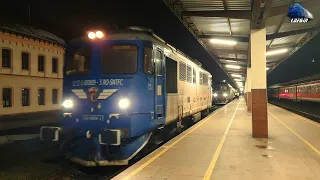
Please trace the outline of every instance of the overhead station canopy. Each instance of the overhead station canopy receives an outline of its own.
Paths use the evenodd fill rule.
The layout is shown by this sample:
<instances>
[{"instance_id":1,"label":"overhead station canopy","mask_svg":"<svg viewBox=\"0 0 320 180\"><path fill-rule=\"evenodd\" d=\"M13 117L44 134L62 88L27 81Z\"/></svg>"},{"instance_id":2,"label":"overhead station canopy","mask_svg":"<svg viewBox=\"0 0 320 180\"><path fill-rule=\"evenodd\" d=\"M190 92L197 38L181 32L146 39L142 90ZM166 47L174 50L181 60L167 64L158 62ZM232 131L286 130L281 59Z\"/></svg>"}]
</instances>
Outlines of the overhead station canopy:
<instances>
[{"instance_id":1,"label":"overhead station canopy","mask_svg":"<svg viewBox=\"0 0 320 180\"><path fill-rule=\"evenodd\" d=\"M320 6L320 0L226 0L163 0L185 26L189 30L229 76L235 81L244 81L246 76L246 68L250 63L250 51L249 47L250 33L250 29L266 28L267 35L266 39L267 57L267 71L269 73L279 64L286 59L311 39L319 32ZM287 16L289 7L296 2L297 2L310 12L313 16L313 20L306 23L291 23L289 17ZM239 88L241 88L241 83L237 83Z\"/></svg>"},{"instance_id":2,"label":"overhead station canopy","mask_svg":"<svg viewBox=\"0 0 320 180\"><path fill-rule=\"evenodd\" d=\"M315 74L317 75L314 75L303 78L291 81L284 83L275 84L267 88L273 89L271 88L277 88L285 86L302 85L307 83L308 84L312 83L316 83L320 82L320 74Z\"/></svg>"}]
</instances>

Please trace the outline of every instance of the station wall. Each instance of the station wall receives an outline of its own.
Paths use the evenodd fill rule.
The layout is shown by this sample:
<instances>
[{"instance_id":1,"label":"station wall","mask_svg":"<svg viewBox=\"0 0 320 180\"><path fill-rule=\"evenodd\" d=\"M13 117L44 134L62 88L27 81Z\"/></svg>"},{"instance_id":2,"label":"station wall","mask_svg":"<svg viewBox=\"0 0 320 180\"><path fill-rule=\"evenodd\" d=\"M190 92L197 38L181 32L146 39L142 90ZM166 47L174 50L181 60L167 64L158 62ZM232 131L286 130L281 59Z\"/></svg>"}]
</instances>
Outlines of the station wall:
<instances>
[{"instance_id":1,"label":"station wall","mask_svg":"<svg viewBox=\"0 0 320 180\"><path fill-rule=\"evenodd\" d=\"M63 60L65 51L63 47L52 44L50 44L33 39L6 33L0 32L0 96L1 100L0 105L0 115L11 115L25 113L45 111L56 110L60 109L60 105L62 97L63 67Z\"/></svg>"}]
</instances>

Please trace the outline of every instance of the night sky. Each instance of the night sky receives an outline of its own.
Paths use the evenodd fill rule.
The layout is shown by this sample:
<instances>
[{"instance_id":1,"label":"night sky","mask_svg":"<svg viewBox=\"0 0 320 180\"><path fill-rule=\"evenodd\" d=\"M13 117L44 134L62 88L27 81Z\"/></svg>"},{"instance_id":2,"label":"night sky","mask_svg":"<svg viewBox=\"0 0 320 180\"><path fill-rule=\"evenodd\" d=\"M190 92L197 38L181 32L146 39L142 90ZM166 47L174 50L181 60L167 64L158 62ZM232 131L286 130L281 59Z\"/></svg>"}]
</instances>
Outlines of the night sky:
<instances>
[{"instance_id":1,"label":"night sky","mask_svg":"<svg viewBox=\"0 0 320 180\"><path fill-rule=\"evenodd\" d=\"M62 38L67 42L74 38L85 35L87 31L94 27L108 31L116 27L121 28L128 26L143 26L153 29L155 33L167 42L179 49L191 57L197 59L202 63L203 67L211 72L215 82L225 80L231 82L228 77L218 65L175 16L162 0L125 0L110 1L106 0L86 1L73 1L74 4L68 1L64 1L16 0L6 1L1 5L0 18L0 23L11 23L28 24L50 32ZM312 41L268 75L268 85L276 83L289 81L298 78L313 74L320 73L320 56L318 52L317 46L320 42L320 35ZM28 22L28 4L31 3L31 23ZM315 62L312 61L314 57Z\"/></svg>"}]
</instances>

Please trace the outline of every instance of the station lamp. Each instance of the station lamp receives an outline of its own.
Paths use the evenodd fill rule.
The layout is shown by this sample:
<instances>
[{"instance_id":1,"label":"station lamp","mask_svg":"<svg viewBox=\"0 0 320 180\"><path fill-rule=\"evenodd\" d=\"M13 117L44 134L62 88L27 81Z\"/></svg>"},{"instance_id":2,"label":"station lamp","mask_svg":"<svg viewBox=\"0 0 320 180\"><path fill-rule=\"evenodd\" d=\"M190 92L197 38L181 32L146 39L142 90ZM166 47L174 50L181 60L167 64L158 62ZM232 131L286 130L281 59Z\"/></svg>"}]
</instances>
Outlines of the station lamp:
<instances>
[{"instance_id":1,"label":"station lamp","mask_svg":"<svg viewBox=\"0 0 320 180\"><path fill-rule=\"evenodd\" d=\"M238 43L235 41L230 40L216 39L210 39L210 42L216 44L231 45L235 45Z\"/></svg>"},{"instance_id":2,"label":"station lamp","mask_svg":"<svg viewBox=\"0 0 320 180\"><path fill-rule=\"evenodd\" d=\"M236 69L240 69L242 67L235 65L226 65L227 68Z\"/></svg>"},{"instance_id":3,"label":"station lamp","mask_svg":"<svg viewBox=\"0 0 320 180\"><path fill-rule=\"evenodd\" d=\"M269 56L279 54L284 53L288 51L288 49L277 49L279 50L274 50L266 52L266 56Z\"/></svg>"},{"instance_id":4,"label":"station lamp","mask_svg":"<svg viewBox=\"0 0 320 180\"><path fill-rule=\"evenodd\" d=\"M267 72L269 69L269 67L267 67L266 70Z\"/></svg>"}]
</instances>

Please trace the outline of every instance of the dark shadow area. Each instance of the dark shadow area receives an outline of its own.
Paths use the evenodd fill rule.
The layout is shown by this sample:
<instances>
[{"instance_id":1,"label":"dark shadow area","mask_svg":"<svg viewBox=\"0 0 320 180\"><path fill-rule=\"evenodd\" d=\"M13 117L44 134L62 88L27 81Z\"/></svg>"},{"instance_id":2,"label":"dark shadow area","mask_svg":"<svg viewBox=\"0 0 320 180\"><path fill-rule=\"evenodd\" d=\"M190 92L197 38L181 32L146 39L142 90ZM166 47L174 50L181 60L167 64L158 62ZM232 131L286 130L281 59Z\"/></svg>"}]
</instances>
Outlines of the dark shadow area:
<instances>
[{"instance_id":1,"label":"dark shadow area","mask_svg":"<svg viewBox=\"0 0 320 180\"><path fill-rule=\"evenodd\" d=\"M319 103L311 102L301 102L299 103L287 100L271 100L273 101L269 101L269 103L280 107L293 112L300 115L311 119L320 123L320 113L319 108L320 110L320 105Z\"/></svg>"},{"instance_id":2,"label":"dark shadow area","mask_svg":"<svg viewBox=\"0 0 320 180\"><path fill-rule=\"evenodd\" d=\"M5 8L0 12L0 22L7 23L13 23L28 24L47 31L56 35L62 38L67 42L75 38L86 35L86 32L92 29L101 29L106 30L107 34L112 30L118 28L123 28L129 26L141 26L150 28L154 30L156 34L170 44L181 50L189 56L197 59L202 63L204 68L211 72L213 77L213 81L221 81L225 79L232 85L234 84L207 52L171 11L162 0L153 1L147 0L141 0L131 1L127 0L111 1L113 2L99 0L92 3L85 1L79 1L75 4L62 1L43 1L29 0L25 1L13 0L7 1L2 4ZM29 3L30 5L30 22L29 19Z\"/></svg>"},{"instance_id":3,"label":"dark shadow area","mask_svg":"<svg viewBox=\"0 0 320 180\"><path fill-rule=\"evenodd\" d=\"M320 34L318 34L310 41L297 51L290 57L283 62L267 76L267 82L268 86L279 83L283 83L294 80L302 78L320 73L320 54L318 48L318 47L320 43Z\"/></svg>"}]
</instances>

